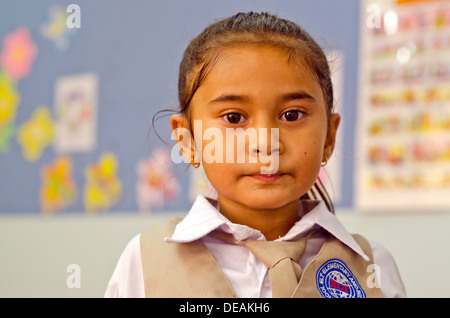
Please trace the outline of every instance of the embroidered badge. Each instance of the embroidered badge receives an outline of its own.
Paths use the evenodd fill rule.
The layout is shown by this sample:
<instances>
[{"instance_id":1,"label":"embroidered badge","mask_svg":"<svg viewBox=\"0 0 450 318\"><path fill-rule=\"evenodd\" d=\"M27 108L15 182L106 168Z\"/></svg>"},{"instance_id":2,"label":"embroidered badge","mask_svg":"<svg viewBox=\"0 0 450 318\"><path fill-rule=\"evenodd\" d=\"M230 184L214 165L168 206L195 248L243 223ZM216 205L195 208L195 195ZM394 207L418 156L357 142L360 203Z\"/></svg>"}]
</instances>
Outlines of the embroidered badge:
<instances>
[{"instance_id":1,"label":"embroidered badge","mask_svg":"<svg viewBox=\"0 0 450 318\"><path fill-rule=\"evenodd\" d=\"M323 298L366 298L366 295L356 278L344 262L338 259L330 259L320 266L316 274L316 285Z\"/></svg>"}]
</instances>

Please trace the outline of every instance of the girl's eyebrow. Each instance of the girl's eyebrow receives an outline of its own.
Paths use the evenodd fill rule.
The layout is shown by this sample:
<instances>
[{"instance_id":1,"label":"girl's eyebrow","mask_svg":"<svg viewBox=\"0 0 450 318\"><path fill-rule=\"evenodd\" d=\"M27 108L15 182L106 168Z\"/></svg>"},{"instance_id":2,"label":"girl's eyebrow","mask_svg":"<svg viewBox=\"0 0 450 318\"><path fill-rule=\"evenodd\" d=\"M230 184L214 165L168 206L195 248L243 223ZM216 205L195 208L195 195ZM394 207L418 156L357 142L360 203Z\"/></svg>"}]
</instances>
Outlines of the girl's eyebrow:
<instances>
[{"instance_id":1,"label":"girl's eyebrow","mask_svg":"<svg viewBox=\"0 0 450 318\"><path fill-rule=\"evenodd\" d=\"M210 101L208 104L224 102L230 101L239 102L248 102L250 99L250 97L242 95L226 94L224 94Z\"/></svg>"},{"instance_id":2,"label":"girl's eyebrow","mask_svg":"<svg viewBox=\"0 0 450 318\"><path fill-rule=\"evenodd\" d=\"M316 101L314 97L304 91L301 91L297 92L289 93L282 95L281 99L282 101L299 100L309 100L314 102Z\"/></svg>"},{"instance_id":3,"label":"girl's eyebrow","mask_svg":"<svg viewBox=\"0 0 450 318\"><path fill-rule=\"evenodd\" d=\"M224 94L214 99L207 103L210 104L224 102L248 102L252 99L248 96L244 95L226 94ZM315 102L316 100L309 94L304 91L300 91L296 92L288 93L281 95L280 100L284 102L294 100L309 100Z\"/></svg>"}]
</instances>

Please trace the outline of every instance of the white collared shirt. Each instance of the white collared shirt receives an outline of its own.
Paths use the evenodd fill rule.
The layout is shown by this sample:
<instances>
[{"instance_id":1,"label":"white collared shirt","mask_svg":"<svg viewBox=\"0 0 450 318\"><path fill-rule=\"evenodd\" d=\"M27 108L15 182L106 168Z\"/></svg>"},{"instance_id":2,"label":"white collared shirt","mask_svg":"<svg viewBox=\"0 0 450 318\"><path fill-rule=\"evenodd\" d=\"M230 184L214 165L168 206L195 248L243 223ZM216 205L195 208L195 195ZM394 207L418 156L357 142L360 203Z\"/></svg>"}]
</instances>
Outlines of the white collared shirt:
<instances>
[{"instance_id":1,"label":"white collared shirt","mask_svg":"<svg viewBox=\"0 0 450 318\"><path fill-rule=\"evenodd\" d=\"M227 244L209 233L217 229L233 235L237 239L243 241L249 239L265 240L264 235L259 231L244 225L232 223L217 210L217 202L202 196L198 196L190 211L177 226L172 236L165 239L168 243L182 243L202 239L222 270L236 294L240 298L266 298L271 297L271 291L268 268L251 253L246 247L239 245ZM127 297L140 298L145 296L141 256L140 251L140 235L138 234L129 242L121 256L111 278L104 297ZM317 205L309 212L299 211L299 219L286 235L276 240L290 240L304 235L314 227L321 226L343 243L367 260L368 258L350 234L333 214L329 212L323 202L319 201ZM406 293L394 259L388 251L377 243L369 241L372 248L374 263L379 266L377 272L378 280L383 296L388 298L399 297L406 297ZM306 250L299 263L303 269L317 254L325 241L324 237L317 236L308 240Z\"/></svg>"}]
</instances>

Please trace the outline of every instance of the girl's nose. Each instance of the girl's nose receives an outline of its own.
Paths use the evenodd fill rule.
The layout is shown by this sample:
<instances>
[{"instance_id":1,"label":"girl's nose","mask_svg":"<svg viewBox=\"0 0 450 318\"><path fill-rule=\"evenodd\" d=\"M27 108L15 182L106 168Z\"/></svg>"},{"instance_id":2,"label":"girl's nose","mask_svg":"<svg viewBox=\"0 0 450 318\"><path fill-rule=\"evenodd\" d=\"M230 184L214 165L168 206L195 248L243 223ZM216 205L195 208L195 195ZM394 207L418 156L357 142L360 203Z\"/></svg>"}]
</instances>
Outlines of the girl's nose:
<instances>
[{"instance_id":1,"label":"girl's nose","mask_svg":"<svg viewBox=\"0 0 450 318\"><path fill-rule=\"evenodd\" d=\"M279 138L279 128L275 127L268 128L264 127L257 130L257 137L258 137L256 141L249 145L249 149L250 155L265 155L270 156L274 152L281 152L281 146Z\"/></svg>"}]
</instances>

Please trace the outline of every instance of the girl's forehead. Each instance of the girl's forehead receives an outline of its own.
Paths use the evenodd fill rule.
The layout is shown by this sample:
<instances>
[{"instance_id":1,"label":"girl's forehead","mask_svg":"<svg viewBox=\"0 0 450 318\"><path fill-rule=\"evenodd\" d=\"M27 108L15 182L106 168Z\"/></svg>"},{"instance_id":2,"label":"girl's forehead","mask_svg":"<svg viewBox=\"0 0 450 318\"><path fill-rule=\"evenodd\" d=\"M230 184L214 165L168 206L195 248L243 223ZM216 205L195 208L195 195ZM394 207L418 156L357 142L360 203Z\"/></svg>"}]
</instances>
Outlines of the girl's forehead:
<instances>
[{"instance_id":1,"label":"girl's forehead","mask_svg":"<svg viewBox=\"0 0 450 318\"><path fill-rule=\"evenodd\" d=\"M229 45L222 48L220 50L216 57L216 64L220 62L224 62L247 63L256 58L254 57L260 57L266 60L267 63L282 63L293 68L309 69L310 68L306 62L305 58L299 50L295 50L292 48L284 48L280 46L272 45L264 43L238 43L240 44ZM268 67L270 64L266 64Z\"/></svg>"},{"instance_id":2,"label":"girl's forehead","mask_svg":"<svg viewBox=\"0 0 450 318\"><path fill-rule=\"evenodd\" d=\"M242 90L247 87L258 86L276 85L279 88L291 86L302 86L322 92L321 91L314 75L310 68L301 56L294 56L281 48L265 45L238 45L225 48L217 55L203 83L199 89L203 91L202 86L205 86L210 89L223 89L225 86Z\"/></svg>"}]
</instances>

